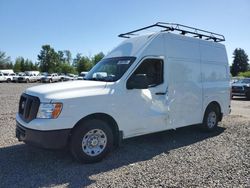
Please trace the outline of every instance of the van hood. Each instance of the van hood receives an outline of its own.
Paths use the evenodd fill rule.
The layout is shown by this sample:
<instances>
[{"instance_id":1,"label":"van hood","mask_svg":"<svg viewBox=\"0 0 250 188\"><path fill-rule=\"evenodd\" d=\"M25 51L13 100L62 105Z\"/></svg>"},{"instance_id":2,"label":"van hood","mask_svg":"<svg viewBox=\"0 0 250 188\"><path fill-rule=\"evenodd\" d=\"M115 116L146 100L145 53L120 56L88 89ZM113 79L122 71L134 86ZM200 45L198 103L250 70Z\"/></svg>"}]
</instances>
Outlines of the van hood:
<instances>
[{"instance_id":1,"label":"van hood","mask_svg":"<svg viewBox=\"0 0 250 188\"><path fill-rule=\"evenodd\" d=\"M87 81L83 80L85 81L70 81L61 83L45 84L37 86L36 86L26 89L25 93L29 95L35 96L39 97L40 101L43 102L50 102L51 100L55 101L59 101L65 99L77 98L79 97L88 96L99 95L103 93L102 91L106 88L107 84L106 82L96 81Z\"/></svg>"}]
</instances>

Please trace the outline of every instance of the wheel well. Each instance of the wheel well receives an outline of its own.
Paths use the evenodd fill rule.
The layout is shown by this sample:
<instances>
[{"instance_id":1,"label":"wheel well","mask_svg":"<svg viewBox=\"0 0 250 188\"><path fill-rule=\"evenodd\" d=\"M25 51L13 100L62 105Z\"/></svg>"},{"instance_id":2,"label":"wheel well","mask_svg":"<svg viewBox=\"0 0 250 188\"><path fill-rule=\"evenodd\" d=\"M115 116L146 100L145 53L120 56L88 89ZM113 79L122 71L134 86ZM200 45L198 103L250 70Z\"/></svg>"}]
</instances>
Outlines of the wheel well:
<instances>
[{"instance_id":1,"label":"wheel well","mask_svg":"<svg viewBox=\"0 0 250 188\"><path fill-rule=\"evenodd\" d=\"M213 106L217 108L219 113L219 121L221 121L223 116L223 114L222 114L220 105L217 101L213 101L208 104L206 110L209 106Z\"/></svg>"},{"instance_id":2,"label":"wheel well","mask_svg":"<svg viewBox=\"0 0 250 188\"><path fill-rule=\"evenodd\" d=\"M76 127L80 126L84 126L84 121L86 121L92 119L96 119L101 120L107 123L110 127L112 131L114 138L114 146L118 146L122 137L122 136L119 131L118 125L112 116L109 115L104 113L96 113L87 116L79 120L75 125L71 131L71 133L73 132Z\"/></svg>"}]
</instances>

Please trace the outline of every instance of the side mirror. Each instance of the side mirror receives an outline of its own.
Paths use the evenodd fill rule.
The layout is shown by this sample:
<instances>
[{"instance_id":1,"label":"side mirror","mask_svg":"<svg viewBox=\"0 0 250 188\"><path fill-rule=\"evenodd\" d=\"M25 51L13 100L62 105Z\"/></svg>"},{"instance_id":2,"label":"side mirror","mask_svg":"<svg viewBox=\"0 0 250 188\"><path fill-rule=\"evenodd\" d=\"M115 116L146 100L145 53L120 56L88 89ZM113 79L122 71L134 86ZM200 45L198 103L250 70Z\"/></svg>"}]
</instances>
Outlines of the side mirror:
<instances>
[{"instance_id":1,"label":"side mirror","mask_svg":"<svg viewBox=\"0 0 250 188\"><path fill-rule=\"evenodd\" d=\"M127 89L146 89L148 88L148 84L147 75L145 74L135 74L137 75L133 75L127 82Z\"/></svg>"}]
</instances>

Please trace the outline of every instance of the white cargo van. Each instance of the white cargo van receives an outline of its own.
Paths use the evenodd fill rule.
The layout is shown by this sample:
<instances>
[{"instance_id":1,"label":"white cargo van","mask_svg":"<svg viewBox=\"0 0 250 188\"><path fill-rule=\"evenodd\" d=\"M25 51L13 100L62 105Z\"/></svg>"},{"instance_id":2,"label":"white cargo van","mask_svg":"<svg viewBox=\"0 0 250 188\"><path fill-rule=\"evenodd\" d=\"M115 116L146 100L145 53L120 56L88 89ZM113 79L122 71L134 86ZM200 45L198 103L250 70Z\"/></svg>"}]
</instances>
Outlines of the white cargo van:
<instances>
[{"instance_id":1,"label":"white cargo van","mask_svg":"<svg viewBox=\"0 0 250 188\"><path fill-rule=\"evenodd\" d=\"M0 71L0 72L5 73L11 74L15 72L11 69L3 69L1 70Z\"/></svg>"},{"instance_id":2,"label":"white cargo van","mask_svg":"<svg viewBox=\"0 0 250 188\"><path fill-rule=\"evenodd\" d=\"M216 129L218 122L222 120L223 116L228 115L230 111L230 89L229 68L225 46L219 43L225 40L224 36L198 29L177 24L158 23L119 36L129 38L123 42L92 68L83 81L79 81L37 86L28 89L21 95L19 109L16 118L17 123L16 136L21 141L46 148L61 148L68 145L74 157L82 162L95 162L101 160L115 146L123 139L185 126L196 124L210 131ZM153 34L130 37L149 28L159 28L164 30Z\"/></svg>"}]
</instances>

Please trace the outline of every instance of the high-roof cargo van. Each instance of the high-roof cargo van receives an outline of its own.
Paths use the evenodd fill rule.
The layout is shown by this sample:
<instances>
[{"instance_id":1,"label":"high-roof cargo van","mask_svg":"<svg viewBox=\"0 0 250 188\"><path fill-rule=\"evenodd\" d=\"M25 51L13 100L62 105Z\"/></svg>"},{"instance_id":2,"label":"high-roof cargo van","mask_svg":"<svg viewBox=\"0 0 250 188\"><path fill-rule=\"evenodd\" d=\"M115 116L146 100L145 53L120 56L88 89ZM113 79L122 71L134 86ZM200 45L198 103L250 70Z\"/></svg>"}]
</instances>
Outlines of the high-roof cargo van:
<instances>
[{"instance_id":1,"label":"high-roof cargo van","mask_svg":"<svg viewBox=\"0 0 250 188\"><path fill-rule=\"evenodd\" d=\"M104 158L121 140L141 135L197 124L204 129L211 131L215 130L219 121L230 112L230 95L229 68L225 46L221 44L225 39L223 35L177 24L157 23L150 26L119 35L127 39L115 48L91 69L86 76L84 81L78 81L37 86L29 88L21 95L18 112L16 116L17 126L16 135L19 140L45 148L61 148L69 146L74 157L81 162L95 162ZM159 32L149 34L137 35L149 28L161 28Z\"/></svg>"}]
</instances>

